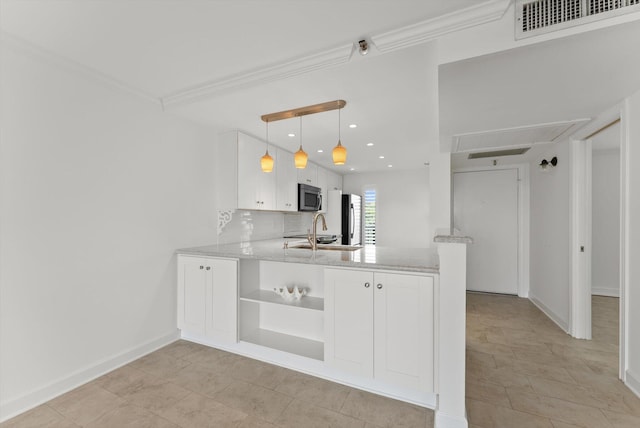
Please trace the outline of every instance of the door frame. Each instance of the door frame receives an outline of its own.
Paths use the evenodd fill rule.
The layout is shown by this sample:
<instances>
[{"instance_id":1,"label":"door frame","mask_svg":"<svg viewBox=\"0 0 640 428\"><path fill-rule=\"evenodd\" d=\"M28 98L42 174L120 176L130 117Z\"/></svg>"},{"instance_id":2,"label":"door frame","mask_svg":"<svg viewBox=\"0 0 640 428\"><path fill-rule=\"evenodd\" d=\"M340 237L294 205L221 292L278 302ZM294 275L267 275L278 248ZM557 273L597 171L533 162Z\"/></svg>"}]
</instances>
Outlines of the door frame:
<instances>
[{"instance_id":1,"label":"door frame","mask_svg":"<svg viewBox=\"0 0 640 428\"><path fill-rule=\"evenodd\" d=\"M476 172L516 169L518 178L518 297L529 298L530 276L530 257L529 253L530 239L530 191L529 164L514 164L479 166L452 169L451 174L451 200L450 221L452 231L454 227L454 212L453 207L454 195L453 176L455 173Z\"/></svg>"},{"instance_id":2,"label":"door frame","mask_svg":"<svg viewBox=\"0 0 640 428\"><path fill-rule=\"evenodd\" d=\"M619 378L626 383L626 375L628 356L628 316L629 310L626 296L629 292L629 265L628 252L629 240L626 233L629 227L629 160L628 122L625 103L607 110L578 132L571 136L571 150L570 154L571 170L571 243L570 247L571 257L570 325L570 333L574 338L591 339L591 270L592 266L590 244L591 246L591 212L592 206L591 183L591 137L616 120L620 120L620 234L619 245L620 252L619 279L620 283L619 320ZM588 245L587 257L579 257L580 245ZM582 178L588 181L588 186L581 186L576 182Z\"/></svg>"}]
</instances>

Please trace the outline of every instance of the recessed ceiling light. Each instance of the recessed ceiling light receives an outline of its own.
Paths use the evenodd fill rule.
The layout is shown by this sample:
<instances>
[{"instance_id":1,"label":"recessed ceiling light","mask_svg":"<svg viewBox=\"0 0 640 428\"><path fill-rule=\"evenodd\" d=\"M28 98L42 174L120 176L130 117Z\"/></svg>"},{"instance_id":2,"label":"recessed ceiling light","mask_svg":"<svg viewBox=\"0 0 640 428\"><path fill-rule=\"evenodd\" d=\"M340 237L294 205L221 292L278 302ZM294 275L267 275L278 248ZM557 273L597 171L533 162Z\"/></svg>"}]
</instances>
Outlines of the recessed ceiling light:
<instances>
[{"instance_id":1,"label":"recessed ceiling light","mask_svg":"<svg viewBox=\"0 0 640 428\"><path fill-rule=\"evenodd\" d=\"M350 123L349 128L357 128L357 124L351 124Z\"/></svg>"},{"instance_id":2,"label":"recessed ceiling light","mask_svg":"<svg viewBox=\"0 0 640 428\"><path fill-rule=\"evenodd\" d=\"M374 145L374 143L367 143L366 145L370 147Z\"/></svg>"},{"instance_id":3,"label":"recessed ceiling light","mask_svg":"<svg viewBox=\"0 0 640 428\"><path fill-rule=\"evenodd\" d=\"M394 166L390 164L389 163L388 167L391 168Z\"/></svg>"},{"instance_id":4,"label":"recessed ceiling light","mask_svg":"<svg viewBox=\"0 0 640 428\"><path fill-rule=\"evenodd\" d=\"M379 156L379 159L383 159L386 157L382 156Z\"/></svg>"},{"instance_id":5,"label":"recessed ceiling light","mask_svg":"<svg viewBox=\"0 0 640 428\"><path fill-rule=\"evenodd\" d=\"M350 167L350 171L354 171L356 169L352 167L351 169Z\"/></svg>"},{"instance_id":6,"label":"recessed ceiling light","mask_svg":"<svg viewBox=\"0 0 640 428\"><path fill-rule=\"evenodd\" d=\"M323 153L323 149L318 149L317 152L319 153Z\"/></svg>"},{"instance_id":7,"label":"recessed ceiling light","mask_svg":"<svg viewBox=\"0 0 640 428\"><path fill-rule=\"evenodd\" d=\"M297 135L294 133L290 133L289 132L288 137L294 137Z\"/></svg>"}]
</instances>

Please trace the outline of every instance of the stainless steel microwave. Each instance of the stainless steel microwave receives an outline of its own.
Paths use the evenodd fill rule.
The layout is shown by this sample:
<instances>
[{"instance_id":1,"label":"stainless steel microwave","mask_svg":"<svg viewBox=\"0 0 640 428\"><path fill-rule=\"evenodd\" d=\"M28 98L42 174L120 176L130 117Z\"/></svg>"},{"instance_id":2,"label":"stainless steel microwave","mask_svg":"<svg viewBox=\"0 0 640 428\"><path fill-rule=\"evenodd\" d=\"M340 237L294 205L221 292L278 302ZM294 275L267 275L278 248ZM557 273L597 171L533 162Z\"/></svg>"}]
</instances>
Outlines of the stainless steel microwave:
<instances>
[{"instance_id":1,"label":"stainless steel microwave","mask_svg":"<svg viewBox=\"0 0 640 428\"><path fill-rule=\"evenodd\" d=\"M317 187L304 184L298 184L298 211L317 211L321 210L322 206L322 198L321 189Z\"/></svg>"}]
</instances>

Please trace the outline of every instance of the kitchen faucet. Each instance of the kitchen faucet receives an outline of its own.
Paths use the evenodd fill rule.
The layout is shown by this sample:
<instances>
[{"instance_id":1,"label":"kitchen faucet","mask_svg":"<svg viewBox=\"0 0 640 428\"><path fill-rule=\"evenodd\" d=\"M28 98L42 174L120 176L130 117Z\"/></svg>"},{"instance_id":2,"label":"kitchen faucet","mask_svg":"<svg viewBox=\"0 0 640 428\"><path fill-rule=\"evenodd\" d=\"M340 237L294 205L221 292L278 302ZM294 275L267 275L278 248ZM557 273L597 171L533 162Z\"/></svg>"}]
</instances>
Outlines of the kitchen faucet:
<instances>
[{"instance_id":1,"label":"kitchen faucet","mask_svg":"<svg viewBox=\"0 0 640 428\"><path fill-rule=\"evenodd\" d=\"M309 242L313 251L317 251L317 224L318 218L322 217L322 226L324 231L328 230L327 229L326 220L323 214L318 212L314 215L312 223L313 227L313 231L312 236L308 229L307 239Z\"/></svg>"}]
</instances>

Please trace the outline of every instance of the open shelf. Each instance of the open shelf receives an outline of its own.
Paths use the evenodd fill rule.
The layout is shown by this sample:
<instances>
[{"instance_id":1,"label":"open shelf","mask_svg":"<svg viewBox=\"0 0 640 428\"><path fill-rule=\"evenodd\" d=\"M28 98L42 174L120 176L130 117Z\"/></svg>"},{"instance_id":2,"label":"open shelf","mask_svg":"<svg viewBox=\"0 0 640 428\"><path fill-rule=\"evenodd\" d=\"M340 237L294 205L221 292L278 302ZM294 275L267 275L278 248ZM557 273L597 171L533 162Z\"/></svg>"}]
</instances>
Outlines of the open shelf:
<instances>
[{"instance_id":1,"label":"open shelf","mask_svg":"<svg viewBox=\"0 0 640 428\"><path fill-rule=\"evenodd\" d=\"M285 300L275 292L270 290L259 289L251 292L246 295L240 297L240 300L261 303L266 303L290 306L295 307L312 310L320 311L324 311L324 298L305 296L298 300Z\"/></svg>"},{"instance_id":2,"label":"open shelf","mask_svg":"<svg viewBox=\"0 0 640 428\"><path fill-rule=\"evenodd\" d=\"M324 342L317 341L264 329L257 329L240 338L243 341L271 348L322 361L324 358Z\"/></svg>"}]
</instances>

